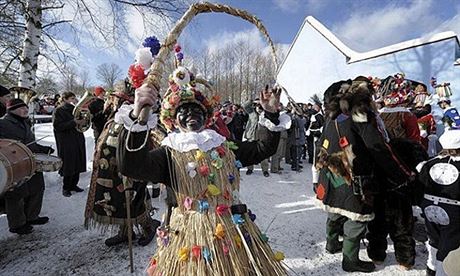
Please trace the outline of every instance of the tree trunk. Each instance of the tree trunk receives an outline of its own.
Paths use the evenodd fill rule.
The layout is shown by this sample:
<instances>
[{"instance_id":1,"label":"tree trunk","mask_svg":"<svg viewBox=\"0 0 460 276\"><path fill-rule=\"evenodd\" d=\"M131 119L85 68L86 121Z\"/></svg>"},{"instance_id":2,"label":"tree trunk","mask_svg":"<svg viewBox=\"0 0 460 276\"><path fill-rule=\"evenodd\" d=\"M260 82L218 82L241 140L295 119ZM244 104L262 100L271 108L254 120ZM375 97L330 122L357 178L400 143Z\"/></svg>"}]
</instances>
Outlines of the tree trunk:
<instances>
[{"instance_id":1,"label":"tree trunk","mask_svg":"<svg viewBox=\"0 0 460 276\"><path fill-rule=\"evenodd\" d=\"M42 12L41 8L42 2L41 0L28 0L25 14L26 20L26 27L22 54L20 58L20 69L18 86L28 88L34 88L36 83L36 75L38 58L40 51L40 44L42 29Z\"/></svg>"}]
</instances>

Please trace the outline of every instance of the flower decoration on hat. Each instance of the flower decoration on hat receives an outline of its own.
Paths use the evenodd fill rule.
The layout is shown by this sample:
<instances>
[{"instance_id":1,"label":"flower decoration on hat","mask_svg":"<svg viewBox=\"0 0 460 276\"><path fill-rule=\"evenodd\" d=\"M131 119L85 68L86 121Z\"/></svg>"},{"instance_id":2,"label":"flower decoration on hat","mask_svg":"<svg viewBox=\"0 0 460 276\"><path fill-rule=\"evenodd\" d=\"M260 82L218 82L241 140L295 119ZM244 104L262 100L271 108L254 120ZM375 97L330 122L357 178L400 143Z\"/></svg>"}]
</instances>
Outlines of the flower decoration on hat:
<instances>
[{"instance_id":1,"label":"flower decoration on hat","mask_svg":"<svg viewBox=\"0 0 460 276\"><path fill-rule=\"evenodd\" d=\"M388 91L383 97L383 100L386 106L392 107L402 105L408 103L412 99L413 93L411 87L411 83L409 80L405 79L405 75L402 73L398 73L389 79L390 83Z\"/></svg>"}]
</instances>

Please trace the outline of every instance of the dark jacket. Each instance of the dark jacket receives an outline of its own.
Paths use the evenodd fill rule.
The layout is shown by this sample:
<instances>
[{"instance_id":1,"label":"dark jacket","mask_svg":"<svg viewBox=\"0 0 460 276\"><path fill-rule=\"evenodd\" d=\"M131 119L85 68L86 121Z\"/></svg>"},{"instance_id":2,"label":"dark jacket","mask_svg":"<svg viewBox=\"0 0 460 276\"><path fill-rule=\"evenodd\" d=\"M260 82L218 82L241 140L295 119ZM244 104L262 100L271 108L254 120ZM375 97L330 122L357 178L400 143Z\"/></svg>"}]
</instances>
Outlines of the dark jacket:
<instances>
[{"instance_id":1,"label":"dark jacket","mask_svg":"<svg viewBox=\"0 0 460 276\"><path fill-rule=\"evenodd\" d=\"M139 180L147 180L156 183L162 183L169 185L176 182L170 178L172 165L170 155L170 149L164 146L149 152L145 147L139 151L133 152L127 151L125 146L127 133L126 129L123 129L119 139L117 158L119 165L120 174ZM247 142L234 141L239 148L234 150L235 158L240 161L243 167L259 163L263 160L271 156L276 152L280 136L279 132L271 132L266 127L259 126L259 138L257 141ZM145 136L145 132L133 133L130 141L134 142L129 144L133 147L138 147L142 142ZM270 114L266 112L265 116L276 125L279 124L278 114Z\"/></svg>"},{"instance_id":2,"label":"dark jacket","mask_svg":"<svg viewBox=\"0 0 460 276\"><path fill-rule=\"evenodd\" d=\"M29 120L21 118L15 115L7 113L4 118L0 119L0 138L5 139L10 139L14 140L19 141L24 144L34 153L41 153L45 154L53 152L51 147L45 146L40 145L36 143L30 143L36 140L34 135L31 130L31 126ZM44 181L42 172L37 172L34 176L18 189L25 189L27 185L31 192L36 192L44 190Z\"/></svg>"},{"instance_id":3,"label":"dark jacket","mask_svg":"<svg viewBox=\"0 0 460 276\"><path fill-rule=\"evenodd\" d=\"M363 183L363 192L367 199L372 198L372 193L377 193L380 189L379 184L375 181L378 175L381 177L387 177L395 187L405 183L411 174L410 170L397 160L389 145L385 143L384 138L379 129L370 122L354 122L351 117L341 114L335 119L329 119L325 124L322 135L318 142L319 151L324 152L317 155L320 160L324 156L329 159L329 164L336 164L342 162L340 155L343 151L340 145L340 139L342 142L342 146L351 145L351 150L354 156L352 163L352 176L357 177L362 177ZM332 173L334 166L330 166L321 168L319 178L319 186L316 188L318 197L323 203L327 211L344 215L354 220L367 221L372 219L372 211L371 202L363 201L362 195L354 195L351 183L346 183L344 177L338 173Z\"/></svg>"},{"instance_id":4,"label":"dark jacket","mask_svg":"<svg viewBox=\"0 0 460 276\"><path fill-rule=\"evenodd\" d=\"M93 131L94 129L94 136L96 142L98 138L104 128L105 123L107 122L107 118L103 112L104 106L104 100L97 98L89 104L88 108L92 116L91 120Z\"/></svg>"},{"instance_id":5,"label":"dark jacket","mask_svg":"<svg viewBox=\"0 0 460 276\"><path fill-rule=\"evenodd\" d=\"M86 156L85 139L83 134L76 130L76 124L74 120L73 112L74 106L68 103L66 103L56 109L53 114L53 125L58 155L63 161L62 167L59 173L64 176L68 176L87 171L86 170Z\"/></svg>"},{"instance_id":6,"label":"dark jacket","mask_svg":"<svg viewBox=\"0 0 460 276\"><path fill-rule=\"evenodd\" d=\"M0 118L4 116L6 113L6 106L2 103L0 103Z\"/></svg>"}]
</instances>

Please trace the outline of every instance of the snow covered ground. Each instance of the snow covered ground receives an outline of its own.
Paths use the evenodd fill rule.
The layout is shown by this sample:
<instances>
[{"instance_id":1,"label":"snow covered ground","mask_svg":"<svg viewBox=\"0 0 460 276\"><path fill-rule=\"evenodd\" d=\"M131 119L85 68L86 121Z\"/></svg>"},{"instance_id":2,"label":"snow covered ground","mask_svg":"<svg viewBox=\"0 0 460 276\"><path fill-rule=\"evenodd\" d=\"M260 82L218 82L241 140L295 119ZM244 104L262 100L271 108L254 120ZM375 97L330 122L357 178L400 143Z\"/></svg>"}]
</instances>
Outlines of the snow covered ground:
<instances>
[{"instance_id":1,"label":"snow covered ground","mask_svg":"<svg viewBox=\"0 0 460 276\"><path fill-rule=\"evenodd\" d=\"M46 225L34 227L34 231L31 235L19 236L9 232L5 215L0 215L0 275L129 275L128 246L120 246L109 248L104 245L104 240L110 234L84 230L83 215L90 176L89 170L81 175L79 185L85 188L85 193L73 194L70 198L62 197L62 179L55 173L45 173L46 189L43 205L42 214L50 217L50 222ZM310 168L307 164L301 173L291 172L288 166L283 163L285 169L282 175L272 175L268 178L263 177L260 170L247 177L242 170L241 198L257 216L256 222L262 230L266 231L273 249L284 252L286 258L284 262L291 270L290 275L342 275L347 274L341 270L341 254L332 255L325 253L325 228L326 214L316 206L310 182ZM377 271L368 275L424 275L427 254L423 242L417 241L416 248L417 252L416 265L411 271L401 271L396 263L391 245L388 251L389 253L384 265L378 267ZM135 275L143 275L149 258L157 246L152 242L149 246L143 247L133 244ZM41 124L36 129L37 138L52 134L50 124ZM88 160L92 159L91 151L94 145L90 131L86 132ZM50 136L42 140L41 144L54 145L54 137ZM157 198L153 205L163 208L163 203ZM360 253L362 258L367 258L363 245ZM416 228L420 229L422 225L418 223ZM362 275L356 272L351 275Z\"/></svg>"}]
</instances>

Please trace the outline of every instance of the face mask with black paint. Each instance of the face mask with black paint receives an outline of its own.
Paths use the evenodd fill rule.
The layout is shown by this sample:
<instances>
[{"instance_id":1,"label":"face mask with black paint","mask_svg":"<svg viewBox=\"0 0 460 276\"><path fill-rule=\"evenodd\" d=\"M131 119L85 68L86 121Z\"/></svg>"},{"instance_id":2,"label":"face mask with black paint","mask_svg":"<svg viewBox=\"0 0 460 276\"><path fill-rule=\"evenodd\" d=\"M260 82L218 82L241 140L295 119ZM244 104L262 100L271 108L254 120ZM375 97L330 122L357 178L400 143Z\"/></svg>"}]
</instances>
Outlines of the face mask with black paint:
<instances>
[{"instance_id":1,"label":"face mask with black paint","mask_svg":"<svg viewBox=\"0 0 460 276\"><path fill-rule=\"evenodd\" d=\"M198 105L194 103L189 103L181 105L176 112L176 117L177 123L180 129L187 132L193 131L196 132L200 131L204 128L205 124L205 113L202 108Z\"/></svg>"}]
</instances>

